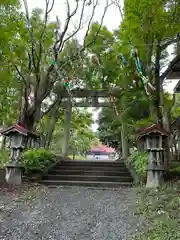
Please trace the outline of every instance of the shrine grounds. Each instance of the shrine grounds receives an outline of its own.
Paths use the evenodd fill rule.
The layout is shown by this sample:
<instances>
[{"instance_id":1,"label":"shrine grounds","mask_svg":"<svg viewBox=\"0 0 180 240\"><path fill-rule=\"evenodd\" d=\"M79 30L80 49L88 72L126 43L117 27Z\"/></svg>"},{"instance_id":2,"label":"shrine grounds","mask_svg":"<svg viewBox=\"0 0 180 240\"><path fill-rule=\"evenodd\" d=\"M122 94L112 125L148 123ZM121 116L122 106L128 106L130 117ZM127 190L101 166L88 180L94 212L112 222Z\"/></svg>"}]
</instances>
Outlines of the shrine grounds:
<instances>
[{"instance_id":1,"label":"shrine grounds","mask_svg":"<svg viewBox=\"0 0 180 240\"><path fill-rule=\"evenodd\" d=\"M88 240L92 239L99 240L118 240L122 239L125 240L132 239L132 234L136 232L140 224L134 213L135 211L135 192L133 188L104 189L100 188L72 187L65 187L49 188L37 185L25 184L19 194L19 190L13 191L8 191L4 189L1 189L0 197L0 239L9 240L37 240L42 239L46 240L50 239L55 240Z\"/></svg>"}]
</instances>

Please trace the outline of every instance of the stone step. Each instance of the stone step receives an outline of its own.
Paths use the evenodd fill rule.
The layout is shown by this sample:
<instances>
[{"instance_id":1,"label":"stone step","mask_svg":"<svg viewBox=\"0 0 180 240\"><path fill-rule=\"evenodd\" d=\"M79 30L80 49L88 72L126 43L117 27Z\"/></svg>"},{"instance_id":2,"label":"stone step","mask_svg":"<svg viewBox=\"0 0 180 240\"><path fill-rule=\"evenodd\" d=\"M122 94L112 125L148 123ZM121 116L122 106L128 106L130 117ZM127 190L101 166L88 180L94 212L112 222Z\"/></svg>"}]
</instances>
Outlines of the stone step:
<instances>
[{"instance_id":1,"label":"stone step","mask_svg":"<svg viewBox=\"0 0 180 240\"><path fill-rule=\"evenodd\" d=\"M126 167L126 166L124 162L116 161L118 162L112 161L92 161L84 160L86 161L82 160L78 161L79 160L73 160L69 161L62 161L57 163L57 167L58 165L63 166L78 166L76 165L81 166L105 166L116 167L114 166Z\"/></svg>"},{"instance_id":2,"label":"stone step","mask_svg":"<svg viewBox=\"0 0 180 240\"><path fill-rule=\"evenodd\" d=\"M67 186L76 185L85 186L116 187L114 188L124 185L132 185L133 181L129 171L126 166L124 162L115 162L95 161L70 160L58 162L56 166L43 176L39 183L52 186L61 185L69 185Z\"/></svg>"},{"instance_id":3,"label":"stone step","mask_svg":"<svg viewBox=\"0 0 180 240\"><path fill-rule=\"evenodd\" d=\"M96 169L91 170L77 169L71 169L67 168L69 169L54 169L48 172L50 173L47 174L56 175L87 175L104 176L124 176L129 175L129 171L126 169L120 170L122 171L117 171L117 169L115 169L111 171L107 169L103 171L101 170L103 169L96 170Z\"/></svg>"},{"instance_id":4,"label":"stone step","mask_svg":"<svg viewBox=\"0 0 180 240\"><path fill-rule=\"evenodd\" d=\"M127 167L125 166L106 166L90 165L92 166L88 165L69 165L71 166L65 165L56 165L54 168L54 169L59 170L67 170L65 169L74 170L82 170L86 171L90 170L93 171L91 170L102 171L122 171L127 170Z\"/></svg>"},{"instance_id":5,"label":"stone step","mask_svg":"<svg viewBox=\"0 0 180 240\"><path fill-rule=\"evenodd\" d=\"M123 171L121 172L127 171L128 173L128 169L125 167L111 167L107 166L109 167L99 166L77 166L73 165L75 166L56 166L55 165L54 170L70 170L75 171L73 170L88 171L115 171L119 172Z\"/></svg>"},{"instance_id":6,"label":"stone step","mask_svg":"<svg viewBox=\"0 0 180 240\"><path fill-rule=\"evenodd\" d=\"M66 185L67 186L78 186L95 187L111 188L126 187L131 187L133 185L132 182L109 182L91 181L70 181L64 180L66 181L49 180L42 180L38 183L43 184L51 187L55 187L59 185L62 186Z\"/></svg>"},{"instance_id":7,"label":"stone step","mask_svg":"<svg viewBox=\"0 0 180 240\"><path fill-rule=\"evenodd\" d=\"M67 180L68 181L92 181L109 182L132 182L132 178L129 176L105 176L87 175L54 175L49 175L49 174L45 176L44 175L43 180L55 180L59 181L63 180L63 181Z\"/></svg>"}]
</instances>

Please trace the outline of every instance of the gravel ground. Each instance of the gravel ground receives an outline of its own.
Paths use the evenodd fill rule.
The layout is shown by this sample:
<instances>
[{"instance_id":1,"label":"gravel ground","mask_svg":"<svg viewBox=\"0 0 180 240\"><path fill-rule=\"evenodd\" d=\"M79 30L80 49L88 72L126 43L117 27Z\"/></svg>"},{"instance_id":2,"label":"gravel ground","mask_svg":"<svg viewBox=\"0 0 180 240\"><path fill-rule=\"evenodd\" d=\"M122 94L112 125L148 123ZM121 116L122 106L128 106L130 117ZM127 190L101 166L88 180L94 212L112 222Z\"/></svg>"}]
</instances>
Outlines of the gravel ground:
<instances>
[{"instance_id":1,"label":"gravel ground","mask_svg":"<svg viewBox=\"0 0 180 240\"><path fill-rule=\"evenodd\" d=\"M0 240L47 240L49 239L56 240L125 240L132 239L132 234L138 227L138 222L135 216L133 216L133 206L135 202L135 193L133 188L105 189L95 189L83 187L66 187L50 188L36 187L35 189L26 191L19 198L16 194L13 196L0 193Z\"/></svg>"}]
</instances>

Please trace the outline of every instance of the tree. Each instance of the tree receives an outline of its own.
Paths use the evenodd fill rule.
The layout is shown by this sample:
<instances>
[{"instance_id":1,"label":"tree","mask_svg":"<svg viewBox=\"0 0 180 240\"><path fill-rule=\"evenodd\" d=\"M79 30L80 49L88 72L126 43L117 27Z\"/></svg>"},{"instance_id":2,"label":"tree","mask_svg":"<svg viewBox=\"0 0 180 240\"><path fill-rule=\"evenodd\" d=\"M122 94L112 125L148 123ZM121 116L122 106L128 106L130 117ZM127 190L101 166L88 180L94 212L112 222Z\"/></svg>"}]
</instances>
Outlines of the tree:
<instances>
[{"instance_id":1,"label":"tree","mask_svg":"<svg viewBox=\"0 0 180 240\"><path fill-rule=\"evenodd\" d=\"M92 115L93 114L89 113L85 110L81 111L78 109L74 109L74 113L73 115L72 122L71 127L72 125L72 130L70 139L69 144L69 150L71 150L75 159L75 157L76 154L85 155L90 148L91 147L91 143L95 136L94 135L94 134L90 128L93 122Z\"/></svg>"},{"instance_id":2,"label":"tree","mask_svg":"<svg viewBox=\"0 0 180 240\"><path fill-rule=\"evenodd\" d=\"M109 90L110 101L112 104L116 116L114 116L115 120L112 123L116 122L115 126L121 124L119 136L117 139L121 139L122 148L123 152L123 157L127 159L128 153L128 140L127 136L128 134L127 127L128 111L130 102L134 101L134 95L137 90L133 81L135 67L132 63L132 59L129 59L130 64L125 67L122 66L121 59L121 55L122 53L127 56L127 47L124 47L122 43L118 41L116 35L112 33L105 27L103 27L97 39L95 44L91 45L89 48L92 53L95 54L96 60L94 65L96 76L95 81L98 82L100 87L104 88ZM112 96L112 88L119 89L116 98L116 104ZM98 26L96 23L92 28L90 32L89 36L90 40L94 35L94 31ZM109 135L105 130L104 134L105 132Z\"/></svg>"},{"instance_id":3,"label":"tree","mask_svg":"<svg viewBox=\"0 0 180 240\"><path fill-rule=\"evenodd\" d=\"M179 59L179 52L177 46L175 49L175 54L173 59L165 70L163 69L167 55L167 48L169 45L174 43L178 45L179 39L177 24L177 19L179 15L179 7L173 2L165 6L163 1L151 1L145 0L140 2L134 1L125 1L124 14L121 10L120 5L118 5L120 11L123 16L123 21L118 31L115 32L118 40L114 44L118 53L122 53L127 64L122 64L122 71L119 71L116 80L116 85L122 93L122 95L118 102L117 107L120 113L119 120L113 121L112 113L108 114L108 111L103 111L100 128L100 137L105 141L112 141L118 131L117 141L121 141L122 149L124 149L123 140L125 137L133 143L133 139L132 136L136 134L139 128L146 127L153 122L157 122L161 121L166 129L169 130L169 123L171 118L173 102L172 96L162 91L162 84L172 67ZM154 96L150 99L141 88L137 89L130 84L136 76L135 74L136 68L133 60L130 55L132 45L139 49L140 58L144 73L155 88ZM130 101L135 103L129 106ZM169 25L170 21L170 17L172 26ZM160 110L160 104L162 109L162 113ZM121 129L125 126L125 131ZM123 116L124 109L126 114Z\"/></svg>"},{"instance_id":4,"label":"tree","mask_svg":"<svg viewBox=\"0 0 180 240\"><path fill-rule=\"evenodd\" d=\"M126 126L126 137L128 144L128 148L134 145L138 130L143 127L145 127L152 123L152 119L150 117L150 113L148 110L148 100L142 95L140 91L135 91L137 92L131 92L131 97L130 95L128 100L126 94L126 107L125 118L123 118L127 121L125 122ZM118 152L119 150L123 156L122 152L124 146L122 143L122 138L124 137L122 134L122 124L125 124L124 123L121 118L117 117L114 112L113 106L110 108L104 108L100 113L100 123L99 132L100 140L106 144L111 146L117 149ZM118 101L117 106L118 109L121 109L121 101ZM137 99L133 100L134 96L134 94L136 98ZM124 114L122 113L120 112L120 114Z\"/></svg>"},{"instance_id":5,"label":"tree","mask_svg":"<svg viewBox=\"0 0 180 240\"><path fill-rule=\"evenodd\" d=\"M20 116L19 117L19 121L23 124L30 130L36 127L41 118L55 105L59 98L58 94L53 91L55 83L59 81L63 81L60 76L64 68L68 63L70 61L76 60L78 54L84 51L87 46L85 43L77 50L74 56L67 60L59 59L60 54L63 50L66 42L74 37L82 27L85 9L91 9L92 13L88 23L87 32L86 30L85 39L86 39L91 24L99 1L97 0L92 3L85 0L81 1L75 1L75 9L71 11L69 0L66 1L67 9L67 18L63 29L61 29L59 18L55 23L49 21L49 15L54 6L54 0L51 6L49 1L46 2L44 17L42 19L42 10L38 9L34 10L31 17L29 15L28 8L26 0L23 1L26 9L26 15L22 16L22 20L18 22L18 26L19 26L16 39L13 39L11 45L13 50L9 56L7 56L13 70L17 74L23 86ZM68 33L68 29L70 22L75 14L80 11L80 19L78 25L72 33ZM44 101L48 99L52 95L54 95L54 101L50 105L48 110L43 111L42 106ZM108 7L112 4L107 1L101 20L101 26ZM99 28L96 33L96 37L100 30ZM91 43L87 43L90 45L96 39L93 39ZM53 31L55 31L55 38L53 35ZM48 56L53 54L53 57Z\"/></svg>"},{"instance_id":6,"label":"tree","mask_svg":"<svg viewBox=\"0 0 180 240\"><path fill-rule=\"evenodd\" d=\"M94 136L93 131L88 128L84 128L86 129L80 128L82 129L75 130L72 134L69 145L70 150L73 154L73 159L75 159L75 156L78 155L82 155L82 156L87 154L88 150L90 150L91 146L91 143L94 138Z\"/></svg>"},{"instance_id":7,"label":"tree","mask_svg":"<svg viewBox=\"0 0 180 240\"><path fill-rule=\"evenodd\" d=\"M18 112L19 97L21 89L21 84L14 78L16 77L12 72L9 64L8 57L11 51L10 47L11 43L16 36L16 28L18 27L18 23L21 17L18 11L19 6L18 1L14 1L7 2L9 1L1 1L0 8L0 20L1 24L0 41L0 62L1 66L0 71L0 113L1 111L0 120L0 125L7 125L12 123L16 119Z\"/></svg>"},{"instance_id":8,"label":"tree","mask_svg":"<svg viewBox=\"0 0 180 240\"><path fill-rule=\"evenodd\" d=\"M168 67L163 71L162 69L163 65L162 58L163 58L168 46L174 43L178 44L179 40L179 24L177 24L180 12L180 8L176 1L166 1L144 0L140 2L126 0L124 4L124 17L123 22L120 29L121 39L123 42L123 44L130 46L131 44L138 48L141 56L141 60L143 64L144 73L155 86L155 99L152 99L155 101L156 109L157 114L154 120L162 122L162 116L167 115L162 106L163 105L162 90L162 84L164 80L167 76L170 71L175 64L180 58L179 54L176 53L172 61L168 62ZM163 124L166 129L168 128L167 118L164 118ZM163 111L162 113L160 110L160 106Z\"/></svg>"}]
</instances>

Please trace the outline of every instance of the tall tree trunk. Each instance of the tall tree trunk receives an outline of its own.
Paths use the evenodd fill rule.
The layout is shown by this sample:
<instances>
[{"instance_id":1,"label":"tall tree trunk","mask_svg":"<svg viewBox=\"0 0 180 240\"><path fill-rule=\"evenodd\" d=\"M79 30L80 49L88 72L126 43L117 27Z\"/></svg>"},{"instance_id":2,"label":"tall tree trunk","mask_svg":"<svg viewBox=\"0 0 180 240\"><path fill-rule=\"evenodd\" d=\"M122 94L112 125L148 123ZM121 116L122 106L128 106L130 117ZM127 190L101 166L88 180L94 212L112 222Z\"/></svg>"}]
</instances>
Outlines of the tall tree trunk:
<instances>
[{"instance_id":1,"label":"tall tree trunk","mask_svg":"<svg viewBox=\"0 0 180 240\"><path fill-rule=\"evenodd\" d=\"M23 98L22 96L20 112L18 121L22 124L30 131L34 131L36 127L37 124L41 118L41 101L37 101L34 103L29 103L28 96L29 95L25 92L27 91L25 88L24 92L25 91Z\"/></svg>"},{"instance_id":2,"label":"tall tree trunk","mask_svg":"<svg viewBox=\"0 0 180 240\"><path fill-rule=\"evenodd\" d=\"M121 136L122 152L122 158L126 160L128 157L129 149L127 136L127 132L126 123L123 121L121 121Z\"/></svg>"},{"instance_id":3,"label":"tall tree trunk","mask_svg":"<svg viewBox=\"0 0 180 240\"><path fill-rule=\"evenodd\" d=\"M38 106L36 107L39 108L33 111L31 110L33 109L27 110L29 109L23 109L23 110L20 114L19 119L18 121L26 127L24 128L26 128L30 131L34 131L36 127L36 125L40 119L40 117L38 117L38 120L36 116L37 116L37 111L38 113L41 108L42 107Z\"/></svg>"},{"instance_id":4,"label":"tall tree trunk","mask_svg":"<svg viewBox=\"0 0 180 240\"><path fill-rule=\"evenodd\" d=\"M33 94L34 90L33 92L32 86L27 87L27 86L22 89L22 95L20 112L18 121L22 124L30 131L35 131L37 125L42 117L46 114L47 114L58 105L58 107L61 101L61 97L59 96L58 95L55 101L49 108L45 113L42 113L42 108L41 110L42 103L45 98L41 96L41 97L36 94L35 96L31 98L31 94Z\"/></svg>"},{"instance_id":5,"label":"tall tree trunk","mask_svg":"<svg viewBox=\"0 0 180 240\"><path fill-rule=\"evenodd\" d=\"M155 104L155 100L154 97L155 99L154 95L152 98L154 99L149 100L149 108L150 114L152 118L153 122L157 123L158 122L158 118Z\"/></svg>"},{"instance_id":6,"label":"tall tree trunk","mask_svg":"<svg viewBox=\"0 0 180 240\"><path fill-rule=\"evenodd\" d=\"M55 105L53 107L49 113L49 119L48 128L46 132L45 144L45 148L49 148L51 143L53 134L55 127L55 125L59 118L61 113L60 108L61 103L62 99L60 96L59 96L57 100Z\"/></svg>"},{"instance_id":7,"label":"tall tree trunk","mask_svg":"<svg viewBox=\"0 0 180 240\"><path fill-rule=\"evenodd\" d=\"M55 127L56 121L57 123L57 118L54 116L52 116L49 120L48 124L48 128L46 133L45 144L45 148L47 148L47 150L50 146L52 139L53 134Z\"/></svg>"},{"instance_id":8,"label":"tall tree trunk","mask_svg":"<svg viewBox=\"0 0 180 240\"><path fill-rule=\"evenodd\" d=\"M162 122L162 126L169 134L168 138L166 140L165 138L164 145L164 163L166 170L168 166L168 165L170 162L172 158L170 149L172 144L171 143L172 141L171 136L170 132L171 134L170 124L170 120L168 111L166 110L164 104L164 100L163 91L161 91L160 94L160 100L161 110Z\"/></svg>"},{"instance_id":9,"label":"tall tree trunk","mask_svg":"<svg viewBox=\"0 0 180 240\"><path fill-rule=\"evenodd\" d=\"M158 43L156 47L156 51L155 68L155 82L156 94L155 103L157 114L157 123L161 125L163 124L162 119L162 115L160 107L161 105L162 107L161 102L161 97L162 91L163 91L161 87L160 76L160 62L161 56L160 41L158 41Z\"/></svg>"},{"instance_id":10,"label":"tall tree trunk","mask_svg":"<svg viewBox=\"0 0 180 240\"><path fill-rule=\"evenodd\" d=\"M45 142L45 148L49 148L51 143L53 134L55 127L56 123L58 120L60 116L60 112L58 108L57 110L54 114L54 115L51 116L48 123L48 128L46 133Z\"/></svg>"}]
</instances>

